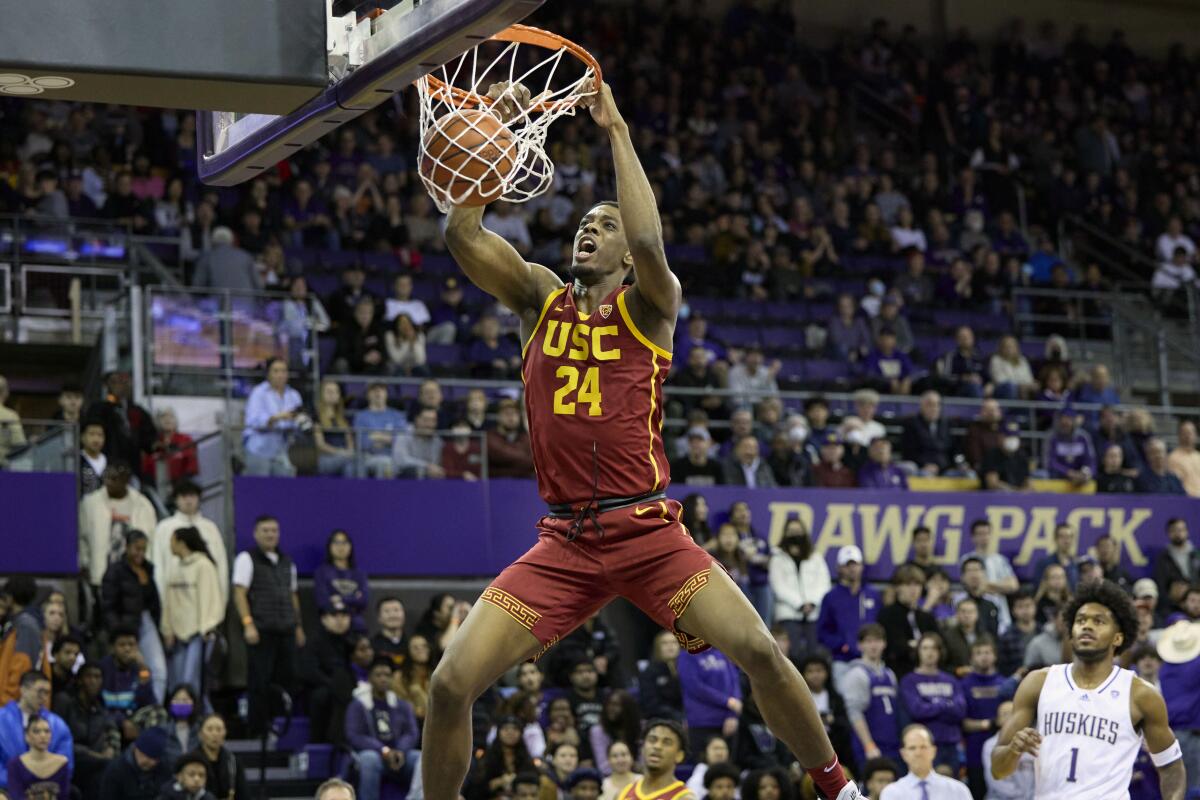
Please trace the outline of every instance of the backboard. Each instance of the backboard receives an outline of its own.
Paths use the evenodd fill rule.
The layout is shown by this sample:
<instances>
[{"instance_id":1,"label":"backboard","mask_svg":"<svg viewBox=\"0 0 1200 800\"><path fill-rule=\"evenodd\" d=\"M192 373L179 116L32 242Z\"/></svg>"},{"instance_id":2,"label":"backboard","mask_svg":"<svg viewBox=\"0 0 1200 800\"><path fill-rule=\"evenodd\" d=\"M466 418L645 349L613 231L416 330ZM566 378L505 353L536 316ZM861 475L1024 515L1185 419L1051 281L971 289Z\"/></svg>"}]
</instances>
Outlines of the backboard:
<instances>
[{"instance_id":1,"label":"backboard","mask_svg":"<svg viewBox=\"0 0 1200 800\"><path fill-rule=\"evenodd\" d=\"M340 125L382 104L421 76L529 15L541 5L543 0L367 0L350 0L356 11L339 16L334 13L346 10L347 0L326 0L329 85L314 97L286 115L213 111L198 111L199 176L205 183L229 187L254 177Z\"/></svg>"}]
</instances>

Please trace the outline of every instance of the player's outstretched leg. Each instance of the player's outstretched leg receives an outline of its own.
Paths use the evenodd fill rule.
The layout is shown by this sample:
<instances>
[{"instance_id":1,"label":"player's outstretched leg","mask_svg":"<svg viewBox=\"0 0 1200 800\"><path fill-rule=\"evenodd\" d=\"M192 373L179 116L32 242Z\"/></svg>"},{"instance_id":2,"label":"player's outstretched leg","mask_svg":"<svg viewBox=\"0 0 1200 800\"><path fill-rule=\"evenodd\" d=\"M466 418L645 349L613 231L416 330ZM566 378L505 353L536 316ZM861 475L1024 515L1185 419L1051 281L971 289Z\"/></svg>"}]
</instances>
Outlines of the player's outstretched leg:
<instances>
[{"instance_id":1,"label":"player's outstretched leg","mask_svg":"<svg viewBox=\"0 0 1200 800\"><path fill-rule=\"evenodd\" d=\"M679 627L723 652L747 674L760 711L771 731L787 745L805 769L814 769L828 764L835 756L818 711L803 678L781 650L758 614L742 592L722 569L713 568L707 586L692 599L679 622Z\"/></svg>"},{"instance_id":2,"label":"player's outstretched leg","mask_svg":"<svg viewBox=\"0 0 1200 800\"><path fill-rule=\"evenodd\" d=\"M533 656L541 650L539 642L528 630L499 608L487 602L477 602L451 641L431 679L430 696L423 736L422 772L424 795L427 800L457 800L468 771L472 747L471 708L476 698L512 666Z\"/></svg>"}]
</instances>

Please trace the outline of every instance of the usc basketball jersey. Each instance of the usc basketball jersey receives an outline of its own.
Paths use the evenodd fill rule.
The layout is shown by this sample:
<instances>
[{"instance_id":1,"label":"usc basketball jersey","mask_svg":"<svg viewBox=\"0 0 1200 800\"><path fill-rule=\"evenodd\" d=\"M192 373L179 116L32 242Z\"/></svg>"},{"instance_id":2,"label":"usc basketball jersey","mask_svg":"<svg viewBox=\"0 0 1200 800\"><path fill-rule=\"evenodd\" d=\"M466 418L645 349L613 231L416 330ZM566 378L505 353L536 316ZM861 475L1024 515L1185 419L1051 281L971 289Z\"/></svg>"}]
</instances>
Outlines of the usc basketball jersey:
<instances>
[{"instance_id":1,"label":"usc basketball jersey","mask_svg":"<svg viewBox=\"0 0 1200 800\"><path fill-rule=\"evenodd\" d=\"M1051 666L1039 696L1036 729L1042 737L1036 761L1036 780L1035 797L1056 800L1127 800L1134 763L1141 748L1142 735L1133 727L1130 710L1134 672L1114 666L1111 674L1098 688L1085 690L1076 685L1071 675L1071 664Z\"/></svg>"},{"instance_id":2,"label":"usc basketball jersey","mask_svg":"<svg viewBox=\"0 0 1200 800\"><path fill-rule=\"evenodd\" d=\"M656 792L647 793L643 791L642 786L644 778L640 778L622 789L618 795L618 800L694 800L695 795L690 791L682 781L676 781L665 788Z\"/></svg>"},{"instance_id":3,"label":"usc basketball jersey","mask_svg":"<svg viewBox=\"0 0 1200 800\"><path fill-rule=\"evenodd\" d=\"M547 296L532 334L524 346L522 371L530 440L540 495L548 504L582 506L595 499L635 497L664 490L669 482L669 469L661 435L663 415L662 387L671 363L671 354L651 341L634 325L625 302L629 286L618 287L590 314L580 313L574 301L571 283Z\"/></svg>"}]
</instances>

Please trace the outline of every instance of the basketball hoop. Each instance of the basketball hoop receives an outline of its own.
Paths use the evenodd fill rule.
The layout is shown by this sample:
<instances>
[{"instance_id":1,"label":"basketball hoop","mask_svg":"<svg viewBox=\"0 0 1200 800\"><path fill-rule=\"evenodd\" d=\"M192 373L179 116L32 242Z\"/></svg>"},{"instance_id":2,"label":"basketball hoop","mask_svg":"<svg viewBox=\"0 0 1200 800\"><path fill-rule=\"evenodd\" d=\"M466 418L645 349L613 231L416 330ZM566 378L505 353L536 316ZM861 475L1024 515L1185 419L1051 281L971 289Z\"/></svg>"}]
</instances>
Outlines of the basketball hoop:
<instances>
[{"instance_id":1,"label":"basketball hoop","mask_svg":"<svg viewBox=\"0 0 1200 800\"><path fill-rule=\"evenodd\" d=\"M575 114L581 100L595 94L603 76L597 62L585 49L557 34L524 25L513 25L416 81L420 105L420 177L440 211L445 212L453 205L501 199L511 202L525 202L544 193L551 185L555 166L546 152L547 129L558 118ZM522 109L514 90L517 83L529 90L532 102ZM505 154L504 169L493 169L484 154ZM453 138L444 135L446 115L454 115ZM487 94L492 84L508 84L495 99ZM499 107L516 113L503 120Z\"/></svg>"}]
</instances>

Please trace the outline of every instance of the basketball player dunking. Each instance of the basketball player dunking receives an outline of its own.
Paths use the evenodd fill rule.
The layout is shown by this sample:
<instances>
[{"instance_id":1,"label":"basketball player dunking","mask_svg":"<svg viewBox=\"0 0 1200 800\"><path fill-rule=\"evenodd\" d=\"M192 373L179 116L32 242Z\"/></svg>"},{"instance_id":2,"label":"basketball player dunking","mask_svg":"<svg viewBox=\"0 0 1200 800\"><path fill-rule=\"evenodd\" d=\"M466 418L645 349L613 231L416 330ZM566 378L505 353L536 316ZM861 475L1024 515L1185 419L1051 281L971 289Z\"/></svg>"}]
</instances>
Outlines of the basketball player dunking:
<instances>
[{"instance_id":1,"label":"basketball player dunking","mask_svg":"<svg viewBox=\"0 0 1200 800\"><path fill-rule=\"evenodd\" d=\"M541 654L617 596L628 598L693 652L717 646L747 673L769 727L789 746L826 796L846 800L859 796L846 781L805 684L734 581L691 538L680 521L681 505L665 496L670 476L661 434L663 381L670 367L672 339L681 300L681 286L667 265L655 197L607 84L589 102L592 119L608 134L616 173L617 202L600 202L584 215L575 236L569 282L565 284L547 267L525 262L505 240L481 227L482 207L453 207L448 218L445 241L468 278L521 317L526 411L540 494L549 510L538 522L538 542L484 590L433 674L424 741L423 778L428 800L455 800L467 772L471 747L470 707L476 698L514 664ZM740 701L730 699L731 712L740 711ZM524 87L513 87L527 103Z\"/></svg>"},{"instance_id":2,"label":"basketball player dunking","mask_svg":"<svg viewBox=\"0 0 1200 800\"><path fill-rule=\"evenodd\" d=\"M1035 798L1062 800L1127 800L1133 767L1143 740L1158 771L1163 800L1184 800L1187 782L1180 747L1169 725L1165 702L1156 690L1132 672L1114 665L1114 656L1135 640L1139 625L1131 599L1119 586L1108 581L1083 582L1062 614L1070 629L1073 662L1040 669L1025 676L1016 693L1012 716L1002 730L990 764L993 776L1001 780L1014 772L1023 752L1036 756Z\"/></svg>"}]
</instances>

